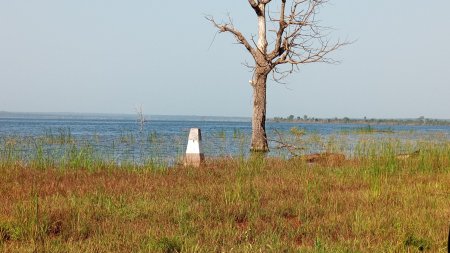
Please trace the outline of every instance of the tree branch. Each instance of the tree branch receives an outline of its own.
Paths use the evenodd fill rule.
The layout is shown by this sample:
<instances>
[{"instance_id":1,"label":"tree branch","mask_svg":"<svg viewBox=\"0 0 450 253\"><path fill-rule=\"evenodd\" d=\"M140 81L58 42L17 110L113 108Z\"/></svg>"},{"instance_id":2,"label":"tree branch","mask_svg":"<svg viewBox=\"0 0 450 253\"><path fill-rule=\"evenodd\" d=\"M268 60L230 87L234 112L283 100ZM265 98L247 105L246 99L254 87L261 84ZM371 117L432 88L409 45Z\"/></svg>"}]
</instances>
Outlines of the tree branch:
<instances>
[{"instance_id":1,"label":"tree branch","mask_svg":"<svg viewBox=\"0 0 450 253\"><path fill-rule=\"evenodd\" d=\"M257 16L263 16L264 14L262 10L264 9L261 7L263 7L272 1L273 0L248 0L249 3L254 10L256 12ZM264 5L262 6L260 5Z\"/></svg>"},{"instance_id":2,"label":"tree branch","mask_svg":"<svg viewBox=\"0 0 450 253\"><path fill-rule=\"evenodd\" d=\"M281 0L276 2L280 4L280 10L276 15L279 19L273 18L270 11L266 12L266 5L276 1L268 0L248 0L249 4L256 12L258 16L259 28L258 43L255 42L253 37L248 41L234 26L231 19L227 23L221 24L216 23L212 17L206 18L218 29L219 33L226 32L232 33L240 44L243 44L252 55L255 61L255 65L251 67L255 70L268 74L272 71L273 79L281 84L281 80L299 69L302 64L318 62L329 63L337 63L339 62L328 57L329 54L346 45L353 43L348 41L342 42L339 40L333 42L329 38L332 28L321 26L317 17L321 6L328 2L328 0ZM273 47L272 51L267 52L267 36L265 32L266 20L269 20L276 28L269 30L275 34L272 43Z\"/></svg>"},{"instance_id":3,"label":"tree branch","mask_svg":"<svg viewBox=\"0 0 450 253\"><path fill-rule=\"evenodd\" d=\"M258 6L258 1L256 0L248 0L249 4L253 7L251 8L257 8Z\"/></svg>"},{"instance_id":4,"label":"tree branch","mask_svg":"<svg viewBox=\"0 0 450 253\"><path fill-rule=\"evenodd\" d=\"M278 29L275 43L275 47L273 51L269 54L269 59L272 60L283 53L285 49L281 47L282 43L282 34L283 36L285 30L288 26L288 25L285 21L285 16L286 0L281 0L281 8L279 24L279 29Z\"/></svg>"},{"instance_id":5,"label":"tree branch","mask_svg":"<svg viewBox=\"0 0 450 253\"><path fill-rule=\"evenodd\" d=\"M326 3L329 0L299 0L293 1L290 7L290 11L286 16L286 0L281 0L281 4L280 15L278 20L270 18L272 22L278 22L278 28L275 32L276 36L273 50L267 56L272 68L273 74L273 79L281 84L281 80L286 77L294 71L298 70L300 65L315 62L336 63L338 62L326 56L332 52L344 46L353 43L346 41L342 42L340 41L332 42L328 39L330 28L320 26L320 22L317 18L320 6ZM290 65L290 68L278 68L277 66L285 64Z\"/></svg>"},{"instance_id":6,"label":"tree branch","mask_svg":"<svg viewBox=\"0 0 450 253\"><path fill-rule=\"evenodd\" d=\"M210 16L204 17L213 24L219 31L219 33L228 32L234 35L234 36L238 42L239 43L243 45L249 51L251 55L255 58L257 53L253 47L251 46L247 40L240 31L235 28L232 22L231 18L230 18L228 23L220 24L216 22L212 16Z\"/></svg>"},{"instance_id":7,"label":"tree branch","mask_svg":"<svg viewBox=\"0 0 450 253\"><path fill-rule=\"evenodd\" d=\"M259 1L255 0L248 0L249 2L249 3L254 10L257 16L259 16L263 15L263 14L260 7L259 6Z\"/></svg>"}]
</instances>

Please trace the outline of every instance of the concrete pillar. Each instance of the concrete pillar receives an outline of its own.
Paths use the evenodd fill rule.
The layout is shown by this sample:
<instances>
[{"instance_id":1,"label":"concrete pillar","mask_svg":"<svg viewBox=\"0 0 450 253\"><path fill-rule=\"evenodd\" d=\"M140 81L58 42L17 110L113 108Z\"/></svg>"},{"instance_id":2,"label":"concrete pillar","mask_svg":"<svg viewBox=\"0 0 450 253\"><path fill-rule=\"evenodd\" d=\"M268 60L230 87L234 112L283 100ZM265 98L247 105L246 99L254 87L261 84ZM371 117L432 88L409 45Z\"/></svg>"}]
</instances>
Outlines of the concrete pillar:
<instances>
[{"instance_id":1,"label":"concrete pillar","mask_svg":"<svg viewBox=\"0 0 450 253\"><path fill-rule=\"evenodd\" d=\"M187 166L191 166L198 167L203 163L204 159L204 155L201 149L201 130L198 128L191 128L190 130L187 147L186 151L186 155L184 161L184 165Z\"/></svg>"}]
</instances>

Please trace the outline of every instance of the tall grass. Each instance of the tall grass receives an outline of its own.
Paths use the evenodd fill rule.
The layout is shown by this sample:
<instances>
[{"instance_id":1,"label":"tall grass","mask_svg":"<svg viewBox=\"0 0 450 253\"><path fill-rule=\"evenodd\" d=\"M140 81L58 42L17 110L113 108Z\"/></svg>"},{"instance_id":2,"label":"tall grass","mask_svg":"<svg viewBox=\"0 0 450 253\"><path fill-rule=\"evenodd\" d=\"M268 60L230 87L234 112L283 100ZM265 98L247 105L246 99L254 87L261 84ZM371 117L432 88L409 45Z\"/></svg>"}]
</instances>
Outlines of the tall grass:
<instances>
[{"instance_id":1,"label":"tall grass","mask_svg":"<svg viewBox=\"0 0 450 253\"><path fill-rule=\"evenodd\" d=\"M64 144L56 143L61 149L49 149L45 141L23 140L16 138L5 139L0 146L0 249L5 252L409 252L446 252L447 237L450 212L450 141L443 139L406 140L392 138L380 139L362 136L344 162L332 165L325 163L310 164L299 158L284 159L261 156L220 158L208 160L202 168L183 167L173 164L169 166L150 158L145 162L123 161L119 163L104 159L90 142L71 141ZM317 135L306 136L296 139L308 146L318 145L328 152L348 151L346 135L327 138ZM33 149L22 152L25 143ZM157 142L157 136L151 136L152 142Z\"/></svg>"},{"instance_id":2,"label":"tall grass","mask_svg":"<svg viewBox=\"0 0 450 253\"><path fill-rule=\"evenodd\" d=\"M50 130L46 130L44 135L31 138L32 137L10 136L0 138L0 168L6 168L16 164L28 165L38 169L56 168L65 169L82 169L92 170L101 169L106 166L112 167L131 168L151 166L160 168L171 162L157 157L159 156L161 143L155 133L140 133L137 135L131 132L121 133L117 138L106 140L96 134L90 139L78 139L71 134L70 130L58 130L57 135ZM149 146L152 152L148 153Z\"/></svg>"}]
</instances>

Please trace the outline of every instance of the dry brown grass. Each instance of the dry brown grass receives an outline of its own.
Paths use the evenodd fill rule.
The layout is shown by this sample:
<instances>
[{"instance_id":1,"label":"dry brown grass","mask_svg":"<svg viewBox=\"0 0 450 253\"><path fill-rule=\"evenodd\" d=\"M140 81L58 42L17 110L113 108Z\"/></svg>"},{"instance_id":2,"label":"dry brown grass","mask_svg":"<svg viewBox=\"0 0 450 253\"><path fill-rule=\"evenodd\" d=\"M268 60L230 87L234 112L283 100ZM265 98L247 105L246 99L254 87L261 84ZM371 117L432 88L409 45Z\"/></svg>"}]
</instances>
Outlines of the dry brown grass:
<instances>
[{"instance_id":1,"label":"dry brown grass","mask_svg":"<svg viewBox=\"0 0 450 253\"><path fill-rule=\"evenodd\" d=\"M320 252L413 252L421 249L431 252L445 252L450 213L450 168L449 157L437 157L424 171L419 159L403 161L340 160L336 165L323 164L309 165L302 160L254 159L249 161L228 159L210 161L200 169L181 167L158 171L142 169L138 170L123 170L119 168L100 169L96 171L48 169L43 170L25 166L14 166L0 170L1 178L0 195L0 245L4 252L175 252L280 252L285 251Z\"/></svg>"}]
</instances>

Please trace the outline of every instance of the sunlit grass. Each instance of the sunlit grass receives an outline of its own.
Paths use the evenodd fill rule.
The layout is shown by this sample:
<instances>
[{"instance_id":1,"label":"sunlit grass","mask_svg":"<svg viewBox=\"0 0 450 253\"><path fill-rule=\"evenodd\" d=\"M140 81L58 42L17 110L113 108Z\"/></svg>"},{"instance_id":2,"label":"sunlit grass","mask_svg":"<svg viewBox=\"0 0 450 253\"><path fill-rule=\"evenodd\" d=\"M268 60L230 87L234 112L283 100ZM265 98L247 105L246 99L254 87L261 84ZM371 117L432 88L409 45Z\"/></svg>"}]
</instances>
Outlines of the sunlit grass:
<instances>
[{"instance_id":1,"label":"sunlit grass","mask_svg":"<svg viewBox=\"0 0 450 253\"><path fill-rule=\"evenodd\" d=\"M391 134L396 132L390 128L382 128L374 127L370 125L368 125L363 127L351 128L343 129L342 128L341 133L346 134L378 134L376 133Z\"/></svg>"},{"instance_id":2,"label":"sunlit grass","mask_svg":"<svg viewBox=\"0 0 450 253\"><path fill-rule=\"evenodd\" d=\"M91 142L74 142L65 137L55 141L50 138L52 145L62 145L58 152L47 149L47 142L13 137L3 140L0 146L0 248L5 252L319 252L446 252L450 210L450 141L444 138L425 139L416 141L391 138L379 139L363 136L355 145L345 161L331 164L327 162L307 163L301 157L289 159L262 156L211 159L201 168L182 167L175 164L169 166L157 158L150 157L144 162L123 161L119 164L113 160L102 159ZM327 152L340 152L349 148L348 136L335 136L327 139L315 134L291 137L306 147L317 145ZM19 152L26 141L33 148L27 156ZM145 136L144 141L158 142L158 135ZM240 133L234 132L233 137L239 138Z\"/></svg>"}]
</instances>

